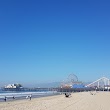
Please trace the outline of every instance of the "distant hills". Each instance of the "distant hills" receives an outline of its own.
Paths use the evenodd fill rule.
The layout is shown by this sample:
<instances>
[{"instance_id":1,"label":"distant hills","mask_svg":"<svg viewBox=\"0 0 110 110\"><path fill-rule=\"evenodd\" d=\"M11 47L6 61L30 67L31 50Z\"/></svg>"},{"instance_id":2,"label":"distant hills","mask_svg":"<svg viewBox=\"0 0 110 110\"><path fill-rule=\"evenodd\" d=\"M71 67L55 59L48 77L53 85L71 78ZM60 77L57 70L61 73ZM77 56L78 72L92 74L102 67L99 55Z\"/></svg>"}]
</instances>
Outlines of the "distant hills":
<instances>
[{"instance_id":1,"label":"distant hills","mask_svg":"<svg viewBox=\"0 0 110 110\"><path fill-rule=\"evenodd\" d=\"M38 88L36 87L45 88L56 87L60 87L61 83L62 82L49 82L51 83L47 82L49 83L42 83L30 84L23 84L24 87L28 87L32 88L30 87L34 88L32 87Z\"/></svg>"},{"instance_id":2,"label":"distant hills","mask_svg":"<svg viewBox=\"0 0 110 110\"><path fill-rule=\"evenodd\" d=\"M61 86L61 82L52 82L48 83L42 83L32 84L24 85L24 87L39 87L44 88L42 87L46 88L50 87L48 88L53 87L60 87ZM82 84L86 85L92 83L90 82L85 82Z\"/></svg>"}]
</instances>

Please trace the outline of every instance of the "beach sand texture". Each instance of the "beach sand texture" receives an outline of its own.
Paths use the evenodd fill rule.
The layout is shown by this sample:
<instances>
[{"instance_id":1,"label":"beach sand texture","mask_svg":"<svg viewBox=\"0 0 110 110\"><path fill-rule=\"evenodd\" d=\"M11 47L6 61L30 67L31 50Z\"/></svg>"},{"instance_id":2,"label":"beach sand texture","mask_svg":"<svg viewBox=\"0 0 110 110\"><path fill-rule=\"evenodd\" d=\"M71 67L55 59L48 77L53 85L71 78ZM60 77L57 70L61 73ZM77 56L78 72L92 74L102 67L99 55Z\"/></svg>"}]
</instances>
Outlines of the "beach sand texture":
<instances>
[{"instance_id":1,"label":"beach sand texture","mask_svg":"<svg viewBox=\"0 0 110 110\"><path fill-rule=\"evenodd\" d=\"M52 96L39 98L32 99L31 101L29 100L21 100L9 102L1 102L0 105L0 110L110 110L110 92L97 92L99 93L94 92L95 95L91 95L90 92L81 92L77 93L73 93L71 97L70 98L66 98L63 93L63 95Z\"/></svg>"}]
</instances>

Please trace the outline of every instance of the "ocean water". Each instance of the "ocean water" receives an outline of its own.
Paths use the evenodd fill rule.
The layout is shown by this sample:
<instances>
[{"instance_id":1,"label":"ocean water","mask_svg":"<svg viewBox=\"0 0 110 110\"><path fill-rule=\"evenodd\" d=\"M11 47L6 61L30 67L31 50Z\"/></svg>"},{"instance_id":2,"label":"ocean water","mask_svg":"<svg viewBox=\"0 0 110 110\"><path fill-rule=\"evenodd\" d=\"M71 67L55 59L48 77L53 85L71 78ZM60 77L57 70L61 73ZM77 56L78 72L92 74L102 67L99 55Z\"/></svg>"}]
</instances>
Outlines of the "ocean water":
<instances>
[{"instance_id":1,"label":"ocean water","mask_svg":"<svg viewBox=\"0 0 110 110\"><path fill-rule=\"evenodd\" d=\"M7 101L18 100L22 99L26 99L26 97L32 95L32 98L44 97L47 96L56 95L59 93L56 91L48 91L34 92L27 92L29 91L25 92L27 91L23 92L24 91L19 92L13 91L15 92L7 91L0 91L0 102L5 100L4 99L6 96L7 100ZM13 95L15 98L16 99L13 99Z\"/></svg>"}]
</instances>

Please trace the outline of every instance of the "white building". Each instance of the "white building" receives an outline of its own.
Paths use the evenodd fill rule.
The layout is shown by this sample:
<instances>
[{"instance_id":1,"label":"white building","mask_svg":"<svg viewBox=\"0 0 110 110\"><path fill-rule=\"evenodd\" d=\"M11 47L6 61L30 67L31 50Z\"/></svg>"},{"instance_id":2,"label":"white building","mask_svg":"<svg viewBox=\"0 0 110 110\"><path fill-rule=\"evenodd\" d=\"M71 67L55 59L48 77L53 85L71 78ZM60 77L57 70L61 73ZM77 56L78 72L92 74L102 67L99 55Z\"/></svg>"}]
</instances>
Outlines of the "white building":
<instances>
[{"instance_id":1,"label":"white building","mask_svg":"<svg viewBox=\"0 0 110 110\"><path fill-rule=\"evenodd\" d=\"M6 84L4 88L22 88L21 84L8 84L7 86Z\"/></svg>"}]
</instances>

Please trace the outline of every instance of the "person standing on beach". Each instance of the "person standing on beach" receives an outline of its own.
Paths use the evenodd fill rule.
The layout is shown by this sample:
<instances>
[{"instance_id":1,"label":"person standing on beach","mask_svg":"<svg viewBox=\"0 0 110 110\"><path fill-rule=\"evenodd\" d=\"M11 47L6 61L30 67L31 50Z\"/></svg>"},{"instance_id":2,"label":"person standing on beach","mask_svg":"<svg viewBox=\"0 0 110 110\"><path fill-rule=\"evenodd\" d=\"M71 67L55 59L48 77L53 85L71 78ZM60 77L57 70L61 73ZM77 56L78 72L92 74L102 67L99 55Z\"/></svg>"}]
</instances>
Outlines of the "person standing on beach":
<instances>
[{"instance_id":1,"label":"person standing on beach","mask_svg":"<svg viewBox=\"0 0 110 110\"><path fill-rule=\"evenodd\" d=\"M4 101L6 102L7 101L7 97L5 95Z\"/></svg>"},{"instance_id":2,"label":"person standing on beach","mask_svg":"<svg viewBox=\"0 0 110 110\"><path fill-rule=\"evenodd\" d=\"M31 101L32 95L29 96L29 97Z\"/></svg>"},{"instance_id":3,"label":"person standing on beach","mask_svg":"<svg viewBox=\"0 0 110 110\"><path fill-rule=\"evenodd\" d=\"M15 99L14 95L13 97L13 101Z\"/></svg>"}]
</instances>

